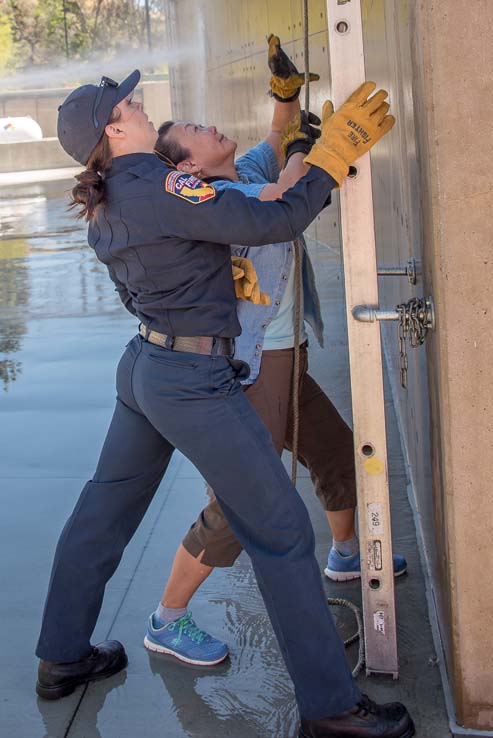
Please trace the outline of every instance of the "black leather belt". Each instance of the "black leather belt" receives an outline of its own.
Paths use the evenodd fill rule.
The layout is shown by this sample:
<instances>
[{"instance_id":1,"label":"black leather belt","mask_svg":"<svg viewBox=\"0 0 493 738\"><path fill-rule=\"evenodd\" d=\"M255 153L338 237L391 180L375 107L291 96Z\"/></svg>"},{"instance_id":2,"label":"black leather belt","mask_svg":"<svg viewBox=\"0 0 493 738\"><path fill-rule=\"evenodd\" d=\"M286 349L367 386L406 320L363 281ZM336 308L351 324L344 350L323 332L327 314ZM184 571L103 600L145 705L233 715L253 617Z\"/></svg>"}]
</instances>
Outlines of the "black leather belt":
<instances>
[{"instance_id":1,"label":"black leather belt","mask_svg":"<svg viewBox=\"0 0 493 738\"><path fill-rule=\"evenodd\" d=\"M152 330L148 330L146 326L141 324L139 328L139 333L145 340L156 345L175 351L196 353L206 355L214 355L233 356L234 352L234 339L229 338L202 336L188 337L170 336Z\"/></svg>"}]
</instances>

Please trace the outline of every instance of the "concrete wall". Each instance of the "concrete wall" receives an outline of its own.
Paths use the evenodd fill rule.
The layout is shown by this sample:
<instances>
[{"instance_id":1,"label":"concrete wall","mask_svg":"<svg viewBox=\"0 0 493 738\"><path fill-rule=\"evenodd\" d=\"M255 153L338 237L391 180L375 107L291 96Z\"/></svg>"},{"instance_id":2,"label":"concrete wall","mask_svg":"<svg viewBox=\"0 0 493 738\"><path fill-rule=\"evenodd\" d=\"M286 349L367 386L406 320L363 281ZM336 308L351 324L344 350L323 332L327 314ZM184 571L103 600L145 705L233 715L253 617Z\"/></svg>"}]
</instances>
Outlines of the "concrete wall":
<instances>
[{"instance_id":1,"label":"concrete wall","mask_svg":"<svg viewBox=\"0 0 493 738\"><path fill-rule=\"evenodd\" d=\"M491 184L491 156L486 141L493 111L491 92L493 5L485 0L467 6L467 15L460 3L440 3L433 0L413 6L412 17L417 140L420 153L425 273L437 305L438 329L428 348L428 368L432 414L432 447L434 491L440 503L439 535L444 537L442 555L438 563L438 575L442 584L440 610L447 622L448 664L453 683L458 720L464 725L480 728L493 728L493 659L491 655L493 594L492 566L493 510L490 469L493 461L493 402L491 389L493 342L490 319L493 275L491 255L493 194Z\"/></svg>"},{"instance_id":2,"label":"concrete wall","mask_svg":"<svg viewBox=\"0 0 493 738\"><path fill-rule=\"evenodd\" d=\"M70 91L65 88L60 89L55 89L4 92L0 94L0 117L7 117L28 116L37 121L41 128L44 137L56 137L56 120L58 107Z\"/></svg>"},{"instance_id":3,"label":"concrete wall","mask_svg":"<svg viewBox=\"0 0 493 738\"><path fill-rule=\"evenodd\" d=\"M32 116L41 126L44 137L42 141L35 141L8 143L0 143L0 172L7 172L46 169L73 166L74 162L61 148L56 137L57 108L69 93L71 89L54 89L0 94L0 116ZM136 97L141 100L147 113L156 126L170 117L171 109L168 79L142 81L136 91Z\"/></svg>"},{"instance_id":4,"label":"concrete wall","mask_svg":"<svg viewBox=\"0 0 493 738\"><path fill-rule=\"evenodd\" d=\"M0 143L0 173L35 170L52 169L74 166L74 161L61 147L57 138L52 137L36 141L15 142L10 144Z\"/></svg>"},{"instance_id":5,"label":"concrete wall","mask_svg":"<svg viewBox=\"0 0 493 738\"><path fill-rule=\"evenodd\" d=\"M362 0L367 76L388 89L398 125L372 154L378 263L388 265L402 264L411 256L417 259L421 275L415 288L404 277L380 278L380 305L389 308L414 296L434 295L437 311L437 329L425 348L409 351L408 391L400 389L395 325L384 325L382 333L408 466L410 492L417 505L417 525L422 537L423 555L431 577L431 602L437 613L458 722L471 728L493 728L493 671L490 644L493 640L493 620L487 617L493 605L492 551L493 513L489 482L493 443L490 381L493 350L489 316L491 302L490 229L491 191L487 137L491 109L492 27L493 5L485 0L466 6L456 3ZM238 141L240 153L265 136L271 117L265 47L266 33L277 32L291 58L303 69L302 0L168 0L171 36L195 51L170 73L174 116L213 124ZM321 81L311 88L311 107L317 113L330 93L330 72L327 51L327 16L325 0L309 0L310 68L321 74ZM339 248L339 223L333 207L317 218L309 232L323 247Z\"/></svg>"}]
</instances>

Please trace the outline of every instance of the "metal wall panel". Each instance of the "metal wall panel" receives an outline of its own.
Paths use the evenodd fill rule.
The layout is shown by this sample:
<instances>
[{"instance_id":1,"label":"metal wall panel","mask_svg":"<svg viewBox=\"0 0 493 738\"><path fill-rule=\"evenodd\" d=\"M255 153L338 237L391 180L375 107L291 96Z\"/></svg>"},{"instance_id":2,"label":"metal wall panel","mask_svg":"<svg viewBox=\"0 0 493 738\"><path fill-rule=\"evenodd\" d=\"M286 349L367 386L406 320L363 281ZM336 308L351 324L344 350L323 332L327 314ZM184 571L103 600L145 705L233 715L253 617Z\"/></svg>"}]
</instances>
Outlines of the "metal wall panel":
<instances>
[{"instance_id":1,"label":"metal wall panel","mask_svg":"<svg viewBox=\"0 0 493 738\"><path fill-rule=\"evenodd\" d=\"M417 284L411 287L406 277L380 277L380 304L385 307L392 307L415 296L427 294L428 286L423 280L422 260L421 211L415 141L409 13L407 3L396 3L390 0L364 4L365 55L367 64L367 77L376 80L389 91L391 103L398 122L391 136L386 137L372 154L376 232L379 263L388 266L403 264L411 257L416 258L419 274ZM427 556L433 572L435 581L439 583L435 529L442 529L442 502L439 496L433 498L431 486L429 415L425 349L409 350L408 390L400 388L397 332L395 324L383 324L382 332L388 362L391 368L390 375L408 462L408 472L413 492L416 496ZM445 587L440 586L441 597L445 595ZM442 616L446 618L446 607Z\"/></svg>"}]
</instances>

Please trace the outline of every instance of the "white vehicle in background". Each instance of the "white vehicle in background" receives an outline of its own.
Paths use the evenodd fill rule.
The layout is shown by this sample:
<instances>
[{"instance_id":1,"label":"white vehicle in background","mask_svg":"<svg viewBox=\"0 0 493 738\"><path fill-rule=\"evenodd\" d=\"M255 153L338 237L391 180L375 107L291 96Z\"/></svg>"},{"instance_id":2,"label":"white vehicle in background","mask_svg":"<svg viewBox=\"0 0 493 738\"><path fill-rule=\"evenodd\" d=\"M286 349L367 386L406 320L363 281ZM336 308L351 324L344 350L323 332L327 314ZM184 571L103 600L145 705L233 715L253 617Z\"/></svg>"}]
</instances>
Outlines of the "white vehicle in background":
<instances>
[{"instance_id":1,"label":"white vehicle in background","mask_svg":"<svg viewBox=\"0 0 493 738\"><path fill-rule=\"evenodd\" d=\"M21 117L0 117L0 143L5 143L35 140L40 140L43 138L42 129L34 119L29 116Z\"/></svg>"}]
</instances>

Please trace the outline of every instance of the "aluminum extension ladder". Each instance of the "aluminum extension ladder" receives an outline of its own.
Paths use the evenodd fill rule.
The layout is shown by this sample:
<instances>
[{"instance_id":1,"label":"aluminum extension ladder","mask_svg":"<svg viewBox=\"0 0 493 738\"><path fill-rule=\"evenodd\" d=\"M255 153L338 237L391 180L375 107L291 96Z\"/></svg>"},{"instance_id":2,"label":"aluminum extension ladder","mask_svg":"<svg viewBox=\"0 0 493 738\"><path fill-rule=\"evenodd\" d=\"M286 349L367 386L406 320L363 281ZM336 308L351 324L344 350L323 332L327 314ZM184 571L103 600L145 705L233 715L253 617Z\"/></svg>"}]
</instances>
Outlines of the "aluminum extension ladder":
<instances>
[{"instance_id":1,"label":"aluminum extension ladder","mask_svg":"<svg viewBox=\"0 0 493 738\"><path fill-rule=\"evenodd\" d=\"M367 154L356 162L356 176L346 179L340 191L342 236L351 379L358 502L358 517L361 554L361 576L367 672L389 674L397 678L398 670L390 514L380 328L378 322L358 322L353 316L352 309L360 305L379 306L370 156ZM336 110L365 78L361 7L361 0L327 0L328 42L332 82L332 99Z\"/></svg>"}]
</instances>

